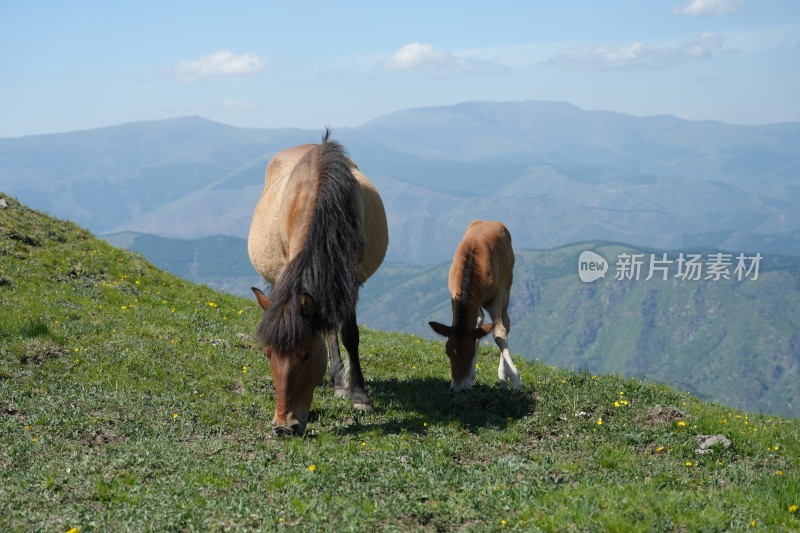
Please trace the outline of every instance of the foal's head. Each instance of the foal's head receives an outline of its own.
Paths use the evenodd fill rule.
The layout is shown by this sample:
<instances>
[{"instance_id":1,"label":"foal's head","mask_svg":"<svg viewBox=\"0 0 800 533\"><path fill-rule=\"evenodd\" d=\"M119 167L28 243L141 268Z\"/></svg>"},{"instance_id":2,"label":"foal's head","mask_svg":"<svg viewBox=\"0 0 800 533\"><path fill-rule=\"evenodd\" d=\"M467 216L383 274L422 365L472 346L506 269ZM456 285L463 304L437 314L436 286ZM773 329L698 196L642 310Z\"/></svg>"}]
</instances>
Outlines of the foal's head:
<instances>
[{"instance_id":1,"label":"foal's head","mask_svg":"<svg viewBox=\"0 0 800 533\"><path fill-rule=\"evenodd\" d=\"M276 395L276 405L272 426L277 435L302 435L306 427L314 390L323 377L327 367L327 350L322 336L309 329L299 340L281 348L277 348L267 343L263 343L263 351L270 363ZM310 321L316 312L313 298L307 293L303 293L299 298L298 304L299 316L291 318L302 321ZM273 305L271 300L260 290L253 288L258 304L266 312L263 320L267 320L267 313Z\"/></svg>"},{"instance_id":2,"label":"foal's head","mask_svg":"<svg viewBox=\"0 0 800 533\"><path fill-rule=\"evenodd\" d=\"M453 326L449 326L436 322L428 322L432 329L437 333L447 338L445 349L450 361L451 373L451 393L471 388L474 378L477 359L477 344L480 339L491 332L494 325L490 323L473 328L457 328Z\"/></svg>"}]
</instances>

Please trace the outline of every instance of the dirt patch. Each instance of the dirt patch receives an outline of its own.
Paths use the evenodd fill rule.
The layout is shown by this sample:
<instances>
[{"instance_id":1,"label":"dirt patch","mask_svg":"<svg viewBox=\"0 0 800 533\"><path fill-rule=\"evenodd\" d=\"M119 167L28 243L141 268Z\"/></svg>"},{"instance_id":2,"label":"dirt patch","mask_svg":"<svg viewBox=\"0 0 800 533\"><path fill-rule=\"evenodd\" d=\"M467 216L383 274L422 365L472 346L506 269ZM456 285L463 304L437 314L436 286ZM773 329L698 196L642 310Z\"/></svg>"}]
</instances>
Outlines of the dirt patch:
<instances>
[{"instance_id":1,"label":"dirt patch","mask_svg":"<svg viewBox=\"0 0 800 533\"><path fill-rule=\"evenodd\" d=\"M83 439L83 443L90 448L108 444L123 442L127 441L127 437L118 435L110 429L105 428L103 429L95 430L94 432L88 435Z\"/></svg>"},{"instance_id":2,"label":"dirt patch","mask_svg":"<svg viewBox=\"0 0 800 533\"><path fill-rule=\"evenodd\" d=\"M25 245L34 247L41 245L40 241L36 237L29 235L23 235L16 232L12 232L7 236L12 240L19 242Z\"/></svg>"},{"instance_id":3,"label":"dirt patch","mask_svg":"<svg viewBox=\"0 0 800 533\"><path fill-rule=\"evenodd\" d=\"M644 424L649 427L668 423L680 419L688 418L688 415L684 412L674 407L665 407L657 405L647 409L644 420Z\"/></svg>"},{"instance_id":4,"label":"dirt patch","mask_svg":"<svg viewBox=\"0 0 800 533\"><path fill-rule=\"evenodd\" d=\"M20 364L40 364L49 359L56 359L65 356L69 354L69 350L58 345L51 340L43 339L34 339L27 343L25 350L19 357Z\"/></svg>"}]
</instances>

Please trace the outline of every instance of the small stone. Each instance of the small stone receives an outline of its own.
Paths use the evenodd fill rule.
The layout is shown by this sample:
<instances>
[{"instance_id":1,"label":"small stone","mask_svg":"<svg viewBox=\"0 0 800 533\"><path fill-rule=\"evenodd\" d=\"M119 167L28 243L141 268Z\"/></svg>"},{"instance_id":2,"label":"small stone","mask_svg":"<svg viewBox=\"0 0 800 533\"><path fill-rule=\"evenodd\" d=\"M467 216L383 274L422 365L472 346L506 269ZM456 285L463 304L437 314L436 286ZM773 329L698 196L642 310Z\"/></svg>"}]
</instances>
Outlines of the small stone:
<instances>
[{"instance_id":1,"label":"small stone","mask_svg":"<svg viewBox=\"0 0 800 533\"><path fill-rule=\"evenodd\" d=\"M698 447L694 450L696 454L705 454L713 451L712 448L720 443L724 449L728 449L731 445L731 441L724 435L718 434L716 435L699 435L695 436L695 440L697 441Z\"/></svg>"}]
</instances>

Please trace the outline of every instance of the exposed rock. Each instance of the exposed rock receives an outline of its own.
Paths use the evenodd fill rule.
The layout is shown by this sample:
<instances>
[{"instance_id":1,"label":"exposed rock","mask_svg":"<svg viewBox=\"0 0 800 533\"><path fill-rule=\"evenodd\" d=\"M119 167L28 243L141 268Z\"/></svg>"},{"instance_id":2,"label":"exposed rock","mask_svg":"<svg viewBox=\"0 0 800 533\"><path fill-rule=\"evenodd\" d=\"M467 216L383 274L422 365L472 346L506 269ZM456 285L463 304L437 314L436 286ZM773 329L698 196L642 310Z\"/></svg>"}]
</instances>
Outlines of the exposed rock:
<instances>
[{"instance_id":1,"label":"exposed rock","mask_svg":"<svg viewBox=\"0 0 800 533\"><path fill-rule=\"evenodd\" d=\"M723 449L728 449L731 445L731 440L724 435L720 434L715 435L696 435L695 438L699 446L694 450L696 454L705 454L713 451L713 447L720 444L722 445Z\"/></svg>"}]
</instances>

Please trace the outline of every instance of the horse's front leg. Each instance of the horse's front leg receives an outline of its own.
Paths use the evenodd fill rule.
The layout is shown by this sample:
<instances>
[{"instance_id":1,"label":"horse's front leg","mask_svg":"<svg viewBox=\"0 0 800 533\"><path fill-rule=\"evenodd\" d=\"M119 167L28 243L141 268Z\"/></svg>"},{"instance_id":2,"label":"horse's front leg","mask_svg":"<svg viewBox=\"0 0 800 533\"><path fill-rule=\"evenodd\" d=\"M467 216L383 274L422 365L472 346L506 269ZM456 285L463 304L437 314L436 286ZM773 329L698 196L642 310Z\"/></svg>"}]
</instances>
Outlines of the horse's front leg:
<instances>
[{"instance_id":1,"label":"horse's front leg","mask_svg":"<svg viewBox=\"0 0 800 533\"><path fill-rule=\"evenodd\" d=\"M329 373L332 384L334 388L334 396L338 398L347 396L348 395L345 383L343 364L339 347L338 334L335 329L328 334L328 339Z\"/></svg>"},{"instance_id":2,"label":"horse's front leg","mask_svg":"<svg viewBox=\"0 0 800 533\"><path fill-rule=\"evenodd\" d=\"M364 411L369 411L372 407L372 401L366 393L364 378L362 373L358 351L360 336L356 321L355 310L352 315L343 322L341 330L342 340L344 346L348 353L349 361L349 374L348 385L354 408Z\"/></svg>"}]
</instances>

